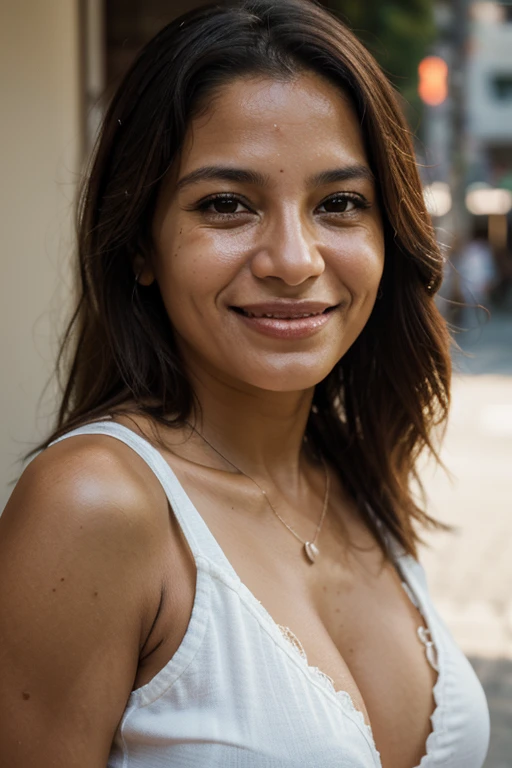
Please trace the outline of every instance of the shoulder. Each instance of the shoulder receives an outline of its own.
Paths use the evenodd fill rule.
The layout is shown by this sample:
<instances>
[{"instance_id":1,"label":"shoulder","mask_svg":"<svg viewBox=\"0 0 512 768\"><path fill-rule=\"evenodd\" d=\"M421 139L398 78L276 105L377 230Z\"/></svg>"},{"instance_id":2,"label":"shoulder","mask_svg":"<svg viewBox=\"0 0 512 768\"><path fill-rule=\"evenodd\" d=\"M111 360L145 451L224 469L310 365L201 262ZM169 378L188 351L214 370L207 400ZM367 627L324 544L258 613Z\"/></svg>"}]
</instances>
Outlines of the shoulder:
<instances>
[{"instance_id":1,"label":"shoulder","mask_svg":"<svg viewBox=\"0 0 512 768\"><path fill-rule=\"evenodd\" d=\"M114 527L125 530L125 535L129 537L135 529L139 534L145 529L150 536L152 528L159 523L159 518L166 509L165 493L154 474L144 461L130 448L120 441L109 436L92 434L73 436L52 445L40 453L26 468L17 484L10 502L22 507L16 514L30 514L36 499L39 519L42 504L46 509L46 520L49 524L56 515L61 523L65 521L71 526L78 520L89 528Z\"/></svg>"},{"instance_id":2,"label":"shoulder","mask_svg":"<svg viewBox=\"0 0 512 768\"><path fill-rule=\"evenodd\" d=\"M5 578L16 578L16 559L30 558L30 566L24 568L26 578L50 586L66 578L66 571L74 574L73 582L78 589L89 589L94 593L93 583L104 588L105 597L130 601L134 611L137 603L140 612L141 632L151 620L152 592L158 592L158 575L159 553L163 551L163 532L167 530L168 507L163 489L147 465L129 448L117 440L101 435L82 435L68 438L45 449L27 466L16 486L0 520L0 555L8 572ZM133 589L124 591L133 581Z\"/></svg>"}]
</instances>

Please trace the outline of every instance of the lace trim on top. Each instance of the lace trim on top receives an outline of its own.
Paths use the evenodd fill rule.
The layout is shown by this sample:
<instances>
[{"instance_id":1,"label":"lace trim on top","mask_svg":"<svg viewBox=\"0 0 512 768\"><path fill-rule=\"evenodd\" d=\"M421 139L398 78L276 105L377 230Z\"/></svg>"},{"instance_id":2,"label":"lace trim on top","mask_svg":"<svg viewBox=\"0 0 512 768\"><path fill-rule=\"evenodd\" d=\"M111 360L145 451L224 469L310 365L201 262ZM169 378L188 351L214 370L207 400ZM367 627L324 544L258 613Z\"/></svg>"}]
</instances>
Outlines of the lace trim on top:
<instances>
[{"instance_id":1,"label":"lace trim on top","mask_svg":"<svg viewBox=\"0 0 512 768\"><path fill-rule=\"evenodd\" d=\"M306 652L301 642L292 630L288 627L278 624L276 625L282 635L294 649L308 671L325 689L334 694L344 710L354 716L361 727L367 734L379 758L380 754L376 747L371 726L366 722L363 712L356 707L350 694L344 690L337 690L333 679L317 667L309 665ZM431 716L432 728L426 743L427 752L420 762L422 766L428 755L428 745L436 729L436 722L439 711L439 703L437 699L437 690L439 679L438 650L434 642L426 619L417 600L408 583L402 578L401 583L404 590L411 602L418 610L424 621L424 625L417 628L417 635L419 640L425 648L426 657L429 664L438 674L438 678L433 689L436 706Z\"/></svg>"},{"instance_id":2,"label":"lace trim on top","mask_svg":"<svg viewBox=\"0 0 512 768\"><path fill-rule=\"evenodd\" d=\"M376 747L371 727L366 721L363 712L356 707L350 694L344 690L337 690L332 678L317 667L309 665L306 652L302 644L293 631L288 627L278 624L277 626L283 636L293 648L304 664L308 672L327 690L335 696L341 705L343 710L355 717L358 723L367 735L375 751L380 759L380 754Z\"/></svg>"}]
</instances>

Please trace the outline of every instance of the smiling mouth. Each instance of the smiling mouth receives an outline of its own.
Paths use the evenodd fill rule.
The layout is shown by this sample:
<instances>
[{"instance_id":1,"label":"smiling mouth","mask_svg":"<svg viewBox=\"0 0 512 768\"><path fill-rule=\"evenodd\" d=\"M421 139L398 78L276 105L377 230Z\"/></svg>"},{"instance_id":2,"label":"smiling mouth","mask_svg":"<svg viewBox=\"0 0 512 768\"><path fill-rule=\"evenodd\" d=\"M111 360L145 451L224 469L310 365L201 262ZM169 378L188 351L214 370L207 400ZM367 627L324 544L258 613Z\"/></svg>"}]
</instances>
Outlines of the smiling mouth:
<instances>
[{"instance_id":1,"label":"smiling mouth","mask_svg":"<svg viewBox=\"0 0 512 768\"><path fill-rule=\"evenodd\" d=\"M306 318L317 317L327 314L335 310L339 305L331 306L321 311L311 312L304 312L288 310L281 310L269 312L262 312L245 310L244 308L234 306L230 307L233 311L245 317L252 318L261 318L292 321Z\"/></svg>"}]
</instances>

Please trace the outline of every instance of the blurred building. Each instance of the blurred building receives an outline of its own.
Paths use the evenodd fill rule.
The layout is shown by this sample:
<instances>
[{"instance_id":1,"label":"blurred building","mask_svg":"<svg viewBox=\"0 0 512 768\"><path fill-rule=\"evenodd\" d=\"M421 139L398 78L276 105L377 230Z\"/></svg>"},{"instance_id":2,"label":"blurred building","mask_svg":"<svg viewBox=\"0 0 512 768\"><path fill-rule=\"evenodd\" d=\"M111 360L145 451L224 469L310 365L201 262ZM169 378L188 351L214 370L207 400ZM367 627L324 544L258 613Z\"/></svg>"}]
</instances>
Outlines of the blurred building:
<instances>
[{"instance_id":1,"label":"blurred building","mask_svg":"<svg viewBox=\"0 0 512 768\"><path fill-rule=\"evenodd\" d=\"M512 4L489 2L474 2L470 5L467 64L466 110L467 154L467 204L471 213L478 217L487 216L487 235L496 263L496 277L494 281L500 287L503 301L510 299L512 276L511 238L512 210Z\"/></svg>"},{"instance_id":2,"label":"blurred building","mask_svg":"<svg viewBox=\"0 0 512 768\"><path fill-rule=\"evenodd\" d=\"M512 190L512 5L494 2L474 2L470 8L470 21L468 47L467 88L467 132L469 137L468 182L482 182L499 187L503 185Z\"/></svg>"},{"instance_id":3,"label":"blurred building","mask_svg":"<svg viewBox=\"0 0 512 768\"><path fill-rule=\"evenodd\" d=\"M483 293L473 291L472 284L486 283L487 299L505 307L512 306L512 237L512 4L490 0L437 0L435 5L438 34L432 53L446 64L448 89L438 101L426 99L423 126L423 145L418 149L425 164L423 173L427 200L442 242L447 245L450 262L447 268L444 293L447 298L468 302L473 292L476 305L482 301Z\"/></svg>"}]
</instances>

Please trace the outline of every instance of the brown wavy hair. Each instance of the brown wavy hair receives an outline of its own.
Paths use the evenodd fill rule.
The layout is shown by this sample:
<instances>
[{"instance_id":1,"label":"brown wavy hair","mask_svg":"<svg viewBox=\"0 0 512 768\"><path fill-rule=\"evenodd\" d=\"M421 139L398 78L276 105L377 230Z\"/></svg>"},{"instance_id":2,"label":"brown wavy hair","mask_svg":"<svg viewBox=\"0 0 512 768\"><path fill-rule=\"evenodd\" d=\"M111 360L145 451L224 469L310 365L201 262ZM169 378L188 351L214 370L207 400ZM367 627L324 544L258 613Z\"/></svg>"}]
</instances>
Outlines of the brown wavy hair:
<instances>
[{"instance_id":1,"label":"brown wavy hair","mask_svg":"<svg viewBox=\"0 0 512 768\"><path fill-rule=\"evenodd\" d=\"M450 363L448 330L433 300L442 278L442 257L425 207L410 134L394 91L371 55L339 20L316 3L303 0L240 0L191 11L165 27L141 52L111 100L80 201L78 242L79 298L65 335L57 363L63 393L55 431L41 447L73 428L124 408L170 426L181 426L194 412L194 395L178 355L171 326L156 283L149 287L134 286L134 255L151 253L151 226L162 179L177 160L189 122L208 105L224 84L236 78L255 75L290 80L305 70L321 75L350 97L355 105L371 166L377 180L384 221L386 256L380 296L362 333L328 376L316 387L306 435L334 467L374 532L374 514L411 555L419 540L416 524L435 525L410 490L419 453L426 447L437 456L432 440L432 428L445 422L449 404Z\"/></svg>"}]
</instances>

